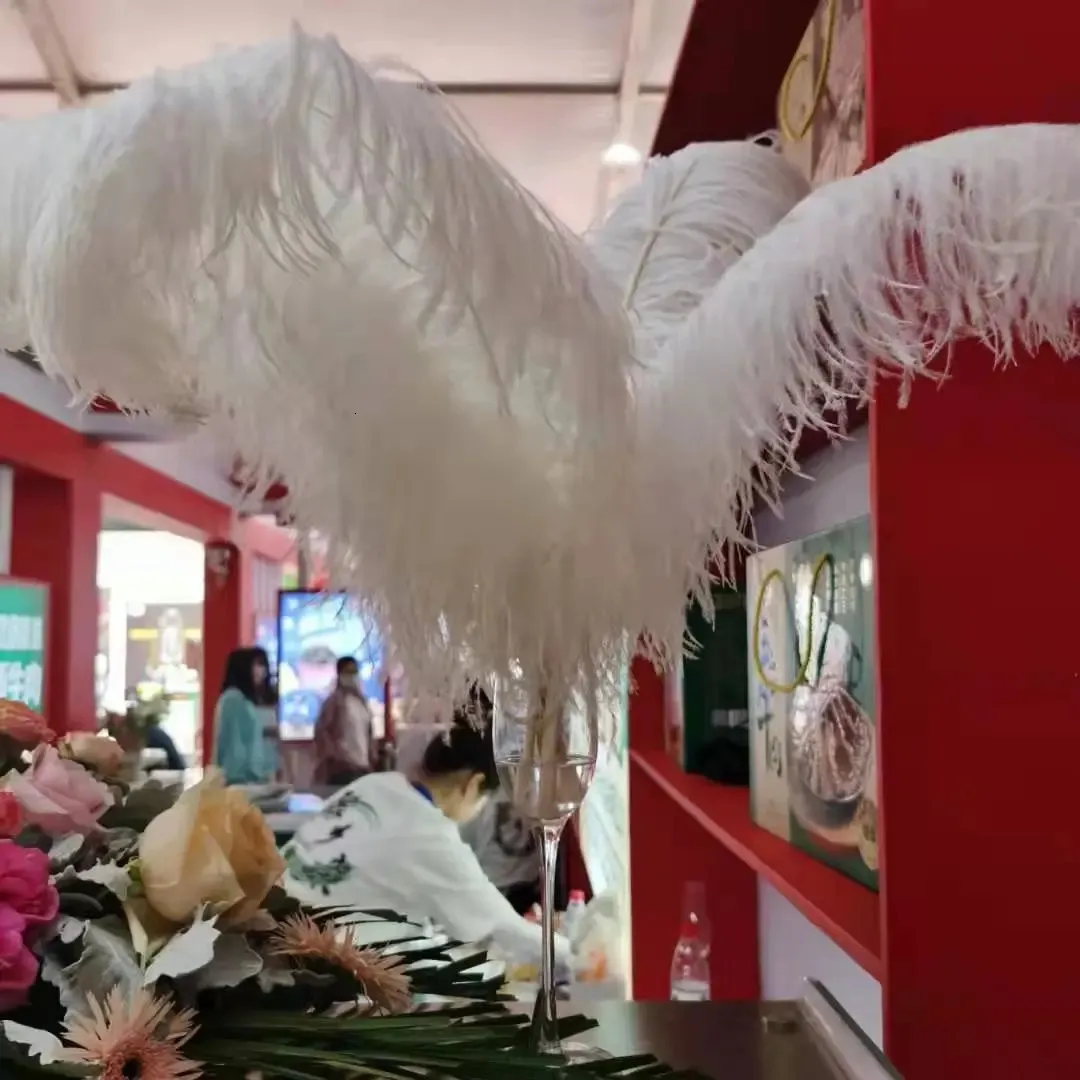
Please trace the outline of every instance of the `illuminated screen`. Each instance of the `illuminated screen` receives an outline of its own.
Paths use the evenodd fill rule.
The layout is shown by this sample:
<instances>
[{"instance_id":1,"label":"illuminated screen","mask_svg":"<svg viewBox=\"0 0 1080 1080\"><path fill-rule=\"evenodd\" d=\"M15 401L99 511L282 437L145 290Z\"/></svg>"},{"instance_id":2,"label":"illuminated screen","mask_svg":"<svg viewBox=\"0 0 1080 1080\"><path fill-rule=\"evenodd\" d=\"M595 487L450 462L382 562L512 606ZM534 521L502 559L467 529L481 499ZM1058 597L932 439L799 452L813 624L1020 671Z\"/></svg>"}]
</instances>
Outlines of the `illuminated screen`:
<instances>
[{"instance_id":1,"label":"illuminated screen","mask_svg":"<svg viewBox=\"0 0 1080 1080\"><path fill-rule=\"evenodd\" d=\"M267 653L271 672L276 674L278 663L277 653L278 649L277 620L273 617L264 617L256 620L255 643Z\"/></svg>"},{"instance_id":2,"label":"illuminated screen","mask_svg":"<svg viewBox=\"0 0 1080 1080\"><path fill-rule=\"evenodd\" d=\"M290 740L311 739L321 705L333 688L336 677L336 662L340 656L353 656L358 663L361 686L377 725L384 711L384 658L381 638L377 630L364 616L355 602L345 595L306 591L284 591L279 594L278 629L278 715L281 739Z\"/></svg>"}]
</instances>

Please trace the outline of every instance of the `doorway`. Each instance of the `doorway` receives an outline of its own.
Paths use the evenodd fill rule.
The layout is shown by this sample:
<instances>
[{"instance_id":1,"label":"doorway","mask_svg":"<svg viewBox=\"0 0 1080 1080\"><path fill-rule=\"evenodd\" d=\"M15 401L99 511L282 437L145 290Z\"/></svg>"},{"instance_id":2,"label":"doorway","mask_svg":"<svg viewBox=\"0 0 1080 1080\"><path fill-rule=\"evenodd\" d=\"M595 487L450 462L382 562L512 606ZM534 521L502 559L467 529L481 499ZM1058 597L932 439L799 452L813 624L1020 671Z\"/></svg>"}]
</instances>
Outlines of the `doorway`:
<instances>
[{"instance_id":1,"label":"doorway","mask_svg":"<svg viewBox=\"0 0 1080 1080\"><path fill-rule=\"evenodd\" d=\"M160 723L188 764L197 764L202 711L203 671L204 544L194 539L163 530L147 528L115 517L105 517L99 538L97 577L99 596L99 630L95 672L95 690L99 713L124 711L131 702L164 698L167 704Z\"/></svg>"}]
</instances>

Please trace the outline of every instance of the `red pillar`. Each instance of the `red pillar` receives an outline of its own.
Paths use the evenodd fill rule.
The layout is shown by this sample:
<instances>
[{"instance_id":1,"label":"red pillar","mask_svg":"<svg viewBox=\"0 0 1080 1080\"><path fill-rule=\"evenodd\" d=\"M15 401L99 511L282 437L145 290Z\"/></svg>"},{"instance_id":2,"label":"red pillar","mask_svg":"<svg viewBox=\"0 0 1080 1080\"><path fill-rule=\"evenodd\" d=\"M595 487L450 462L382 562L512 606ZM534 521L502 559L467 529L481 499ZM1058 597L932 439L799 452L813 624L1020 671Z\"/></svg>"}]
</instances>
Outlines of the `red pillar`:
<instances>
[{"instance_id":1,"label":"red pillar","mask_svg":"<svg viewBox=\"0 0 1080 1080\"><path fill-rule=\"evenodd\" d=\"M98 642L97 544L101 525L101 495L95 485L85 478L64 479L18 468L14 476L11 569L13 576L44 581L49 587L48 648L44 711L54 729L61 731L95 729L96 709L94 690L94 665Z\"/></svg>"},{"instance_id":2,"label":"red pillar","mask_svg":"<svg viewBox=\"0 0 1080 1080\"><path fill-rule=\"evenodd\" d=\"M1080 368L1046 353L995 373L987 350L970 343L953 356L952 377L942 388L920 385L904 412L887 384L871 412L872 510L875 531L882 806L882 916L887 1052L908 1080L1051 1078L1080 1075L1080 1044L1075 1031L1080 953L1075 897L1080 885L1080 849L1076 829L1076 762L1080 757L1080 689L1074 615L1080 608L1080 580L1073 570L1076 528L1073 496L1080 473ZM869 0L870 154L876 162L902 146L971 125L1080 119L1075 70L1080 7L1055 0L1033 0L1021 5L969 0Z\"/></svg>"},{"instance_id":3,"label":"red pillar","mask_svg":"<svg viewBox=\"0 0 1080 1080\"><path fill-rule=\"evenodd\" d=\"M210 763L213 750L213 718L228 656L231 651L250 641L249 619L245 620L245 599L250 591L245 585L247 569L245 554L231 541L218 538L207 542L203 618L203 765Z\"/></svg>"}]
</instances>

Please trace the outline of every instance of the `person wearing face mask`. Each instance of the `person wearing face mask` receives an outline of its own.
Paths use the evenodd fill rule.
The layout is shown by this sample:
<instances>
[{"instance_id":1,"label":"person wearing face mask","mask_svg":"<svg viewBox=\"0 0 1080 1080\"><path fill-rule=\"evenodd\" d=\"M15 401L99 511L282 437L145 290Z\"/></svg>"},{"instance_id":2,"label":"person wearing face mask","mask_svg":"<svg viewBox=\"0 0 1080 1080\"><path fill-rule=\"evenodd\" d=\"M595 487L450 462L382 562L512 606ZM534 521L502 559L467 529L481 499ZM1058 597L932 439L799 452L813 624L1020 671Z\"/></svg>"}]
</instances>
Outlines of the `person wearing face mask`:
<instances>
[{"instance_id":1,"label":"person wearing face mask","mask_svg":"<svg viewBox=\"0 0 1080 1080\"><path fill-rule=\"evenodd\" d=\"M358 663L352 656L337 660L337 680L333 690L321 707L316 723L314 734L316 765L315 775L318 783L333 787L344 786L365 775L374 768L372 739L372 717L370 708L360 688Z\"/></svg>"},{"instance_id":2,"label":"person wearing face mask","mask_svg":"<svg viewBox=\"0 0 1080 1080\"><path fill-rule=\"evenodd\" d=\"M245 648L232 651L227 659L221 694L215 710L213 764L221 768L227 784L259 784L271 779L265 765L263 750L263 722L257 710L257 703L269 676L268 666L255 649Z\"/></svg>"},{"instance_id":3,"label":"person wearing face mask","mask_svg":"<svg viewBox=\"0 0 1080 1080\"><path fill-rule=\"evenodd\" d=\"M430 921L455 939L471 943L492 942L517 960L537 962L541 947L540 927L524 919L486 875L471 848L463 841L458 827L474 816L498 784L490 727L490 704L481 692L474 693L470 709L455 710L453 727L431 739L416 774L375 773L359 779L332 797L319 814L303 824L283 851L287 870L282 884L290 895L309 905L395 910L421 926ZM556 938L557 964L565 970L571 957L567 940Z\"/></svg>"}]
</instances>

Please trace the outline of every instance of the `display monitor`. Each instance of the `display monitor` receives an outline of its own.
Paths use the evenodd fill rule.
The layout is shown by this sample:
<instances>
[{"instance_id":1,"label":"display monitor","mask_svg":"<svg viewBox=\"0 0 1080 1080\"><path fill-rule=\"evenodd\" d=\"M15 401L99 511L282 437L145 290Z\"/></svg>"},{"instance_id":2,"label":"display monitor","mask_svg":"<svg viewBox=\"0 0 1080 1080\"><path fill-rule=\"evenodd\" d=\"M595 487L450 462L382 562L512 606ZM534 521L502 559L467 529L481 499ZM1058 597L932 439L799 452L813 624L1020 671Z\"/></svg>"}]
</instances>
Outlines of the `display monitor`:
<instances>
[{"instance_id":1,"label":"display monitor","mask_svg":"<svg viewBox=\"0 0 1080 1080\"><path fill-rule=\"evenodd\" d=\"M362 692L367 699L377 728L381 726L384 710L385 659L382 638L373 622L365 615L356 601L345 594L297 590L279 593L277 637L277 663L279 735L282 740L311 740L320 708L335 684L337 659L343 656L353 656L357 661Z\"/></svg>"}]
</instances>

